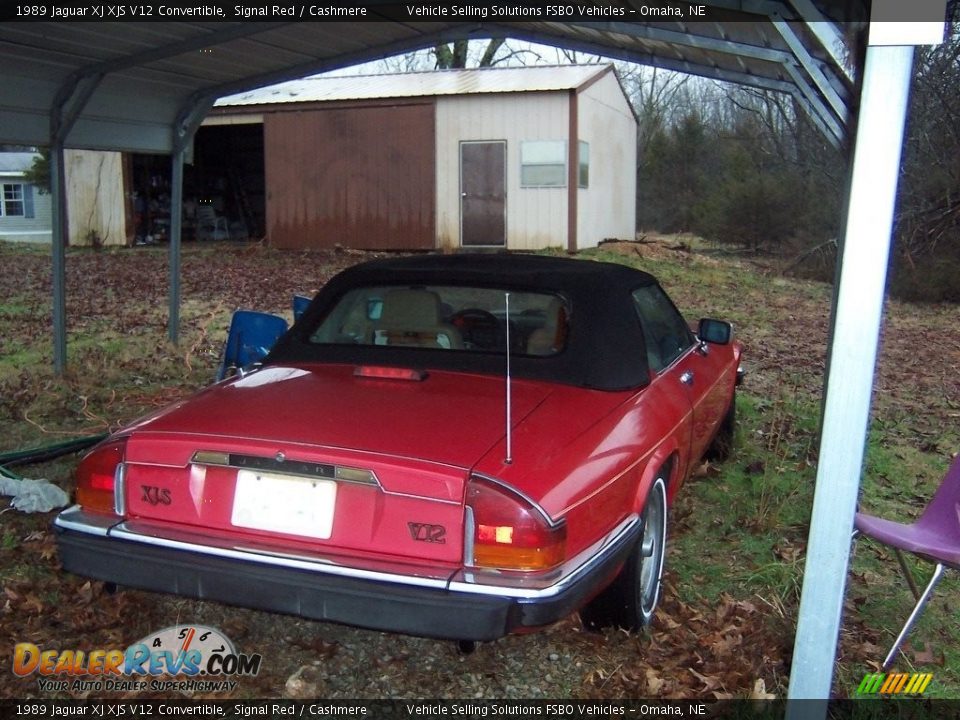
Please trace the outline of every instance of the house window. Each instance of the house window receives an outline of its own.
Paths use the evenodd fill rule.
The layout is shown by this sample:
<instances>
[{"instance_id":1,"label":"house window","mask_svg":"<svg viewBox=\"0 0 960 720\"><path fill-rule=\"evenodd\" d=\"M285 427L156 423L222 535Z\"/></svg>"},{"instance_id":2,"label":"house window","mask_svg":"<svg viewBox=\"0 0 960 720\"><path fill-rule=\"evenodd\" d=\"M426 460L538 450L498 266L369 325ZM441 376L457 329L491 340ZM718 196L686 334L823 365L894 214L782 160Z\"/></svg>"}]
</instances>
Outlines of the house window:
<instances>
[{"instance_id":1,"label":"house window","mask_svg":"<svg viewBox=\"0 0 960 720\"><path fill-rule=\"evenodd\" d=\"M521 143L521 187L529 188L540 187L564 187L566 183L566 143L562 141L527 141Z\"/></svg>"},{"instance_id":2,"label":"house window","mask_svg":"<svg viewBox=\"0 0 960 720\"><path fill-rule=\"evenodd\" d=\"M583 141L579 141L579 149L578 186L581 188L589 188L589 143Z\"/></svg>"},{"instance_id":3,"label":"house window","mask_svg":"<svg viewBox=\"0 0 960 720\"><path fill-rule=\"evenodd\" d=\"M2 204L0 204L0 213L4 216L19 216L21 217L25 215L24 206L24 196L23 185L18 183L14 184L3 184L3 193Z\"/></svg>"}]
</instances>

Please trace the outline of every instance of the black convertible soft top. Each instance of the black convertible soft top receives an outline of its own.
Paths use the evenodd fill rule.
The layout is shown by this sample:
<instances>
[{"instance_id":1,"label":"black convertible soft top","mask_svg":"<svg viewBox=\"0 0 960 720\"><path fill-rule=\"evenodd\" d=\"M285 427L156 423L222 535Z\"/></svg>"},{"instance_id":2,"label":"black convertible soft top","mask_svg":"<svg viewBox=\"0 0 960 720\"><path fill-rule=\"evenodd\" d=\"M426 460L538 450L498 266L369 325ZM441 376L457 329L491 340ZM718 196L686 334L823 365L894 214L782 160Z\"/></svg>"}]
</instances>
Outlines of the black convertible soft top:
<instances>
[{"instance_id":1,"label":"black convertible soft top","mask_svg":"<svg viewBox=\"0 0 960 720\"><path fill-rule=\"evenodd\" d=\"M347 269L330 280L318 294L302 317L269 354L264 363L316 362L369 364L503 374L505 358L487 353L456 352L393 346L325 345L309 342L310 333L344 293L355 287L438 285L497 288L514 291L541 291L562 294L570 309L570 328L565 349L556 355L545 357L518 356L511 358L511 370L516 377L546 380L601 390L620 390L641 387L650 381L643 336L630 293L640 287L657 283L653 275L618 264L549 256L501 253L491 254L420 255L374 260Z\"/></svg>"}]
</instances>

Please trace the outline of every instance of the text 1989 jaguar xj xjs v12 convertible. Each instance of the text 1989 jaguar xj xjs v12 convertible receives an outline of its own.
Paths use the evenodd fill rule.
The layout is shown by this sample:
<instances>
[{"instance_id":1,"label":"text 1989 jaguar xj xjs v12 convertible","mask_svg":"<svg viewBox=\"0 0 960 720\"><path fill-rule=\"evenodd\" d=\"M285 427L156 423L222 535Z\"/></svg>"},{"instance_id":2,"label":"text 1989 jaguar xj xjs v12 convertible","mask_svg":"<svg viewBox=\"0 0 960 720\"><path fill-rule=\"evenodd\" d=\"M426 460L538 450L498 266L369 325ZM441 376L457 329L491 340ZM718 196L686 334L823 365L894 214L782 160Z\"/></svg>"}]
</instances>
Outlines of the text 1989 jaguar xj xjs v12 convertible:
<instances>
[{"instance_id":1,"label":"text 1989 jaguar xj xjs v12 convertible","mask_svg":"<svg viewBox=\"0 0 960 720\"><path fill-rule=\"evenodd\" d=\"M565 258L502 254L405 257L372 261L345 271L330 281L261 363L115 433L84 457L77 470L77 503L54 521L63 565L68 571L120 584L372 628L440 638L486 640L552 623L580 609L587 624L614 623L633 630L651 621L659 596L669 504L701 455L727 453L731 441L741 352L728 323L704 319L694 333L652 276L620 265Z\"/></svg>"}]
</instances>

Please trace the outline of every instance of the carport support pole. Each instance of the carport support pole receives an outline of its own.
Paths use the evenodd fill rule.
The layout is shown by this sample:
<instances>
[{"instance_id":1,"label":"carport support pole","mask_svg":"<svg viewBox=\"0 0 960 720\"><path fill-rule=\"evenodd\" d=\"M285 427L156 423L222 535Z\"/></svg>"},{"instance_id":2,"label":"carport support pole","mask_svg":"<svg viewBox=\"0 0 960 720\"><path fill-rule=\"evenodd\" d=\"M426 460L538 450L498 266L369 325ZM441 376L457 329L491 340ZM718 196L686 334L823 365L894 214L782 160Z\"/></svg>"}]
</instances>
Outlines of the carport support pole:
<instances>
[{"instance_id":1,"label":"carport support pole","mask_svg":"<svg viewBox=\"0 0 960 720\"><path fill-rule=\"evenodd\" d=\"M181 289L180 285L181 275L181 247L183 204L183 175L185 148L178 142L172 157L170 242L169 249L169 313L168 336L170 341L174 344L178 343L179 336Z\"/></svg>"},{"instance_id":2,"label":"carport support pole","mask_svg":"<svg viewBox=\"0 0 960 720\"><path fill-rule=\"evenodd\" d=\"M66 329L66 280L65 276L66 248L66 191L64 161L64 144L56 140L50 147L50 188L52 200L51 215L52 232L51 237L53 305L52 311L54 372L58 377L65 373L67 356Z\"/></svg>"},{"instance_id":3,"label":"carport support pole","mask_svg":"<svg viewBox=\"0 0 960 720\"><path fill-rule=\"evenodd\" d=\"M821 708L789 703L786 718L824 717L830 692L847 578L852 530L867 432L904 127L912 68L913 46L871 47L867 49L860 109L850 182L847 220L842 244L829 351L816 483L788 699L824 699Z\"/></svg>"}]
</instances>

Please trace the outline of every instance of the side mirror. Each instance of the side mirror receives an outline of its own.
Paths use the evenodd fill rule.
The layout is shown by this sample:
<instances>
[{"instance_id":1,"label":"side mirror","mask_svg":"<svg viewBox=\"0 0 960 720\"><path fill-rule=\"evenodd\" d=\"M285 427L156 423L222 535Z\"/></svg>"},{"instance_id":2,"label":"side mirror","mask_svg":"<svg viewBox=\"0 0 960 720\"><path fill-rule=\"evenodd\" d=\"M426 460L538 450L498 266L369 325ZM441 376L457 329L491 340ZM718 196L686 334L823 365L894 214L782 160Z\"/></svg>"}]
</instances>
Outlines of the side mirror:
<instances>
[{"instance_id":1,"label":"side mirror","mask_svg":"<svg viewBox=\"0 0 960 720\"><path fill-rule=\"evenodd\" d=\"M733 337L733 326L730 322L715 319L703 318L699 322L697 335L701 341L713 344L724 345L730 343Z\"/></svg>"}]
</instances>

